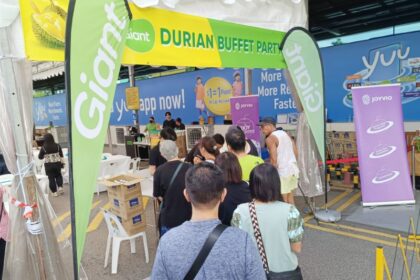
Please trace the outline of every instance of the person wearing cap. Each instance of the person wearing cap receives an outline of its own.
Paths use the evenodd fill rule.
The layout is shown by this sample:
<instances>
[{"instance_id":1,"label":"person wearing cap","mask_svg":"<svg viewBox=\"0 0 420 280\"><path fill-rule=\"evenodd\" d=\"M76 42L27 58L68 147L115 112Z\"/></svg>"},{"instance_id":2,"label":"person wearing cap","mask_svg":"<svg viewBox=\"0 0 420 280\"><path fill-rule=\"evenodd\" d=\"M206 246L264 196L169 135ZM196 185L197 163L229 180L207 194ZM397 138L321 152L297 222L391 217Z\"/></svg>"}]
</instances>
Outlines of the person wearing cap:
<instances>
[{"instance_id":1,"label":"person wearing cap","mask_svg":"<svg viewBox=\"0 0 420 280\"><path fill-rule=\"evenodd\" d=\"M175 122L175 130L185 130L185 124L182 123L182 119L178 117Z\"/></svg>"},{"instance_id":2,"label":"person wearing cap","mask_svg":"<svg viewBox=\"0 0 420 280\"><path fill-rule=\"evenodd\" d=\"M173 120L170 112L166 112L165 115L165 121L163 123L163 128L170 127L168 128L175 129L176 126L175 121L176 120Z\"/></svg>"},{"instance_id":3,"label":"person wearing cap","mask_svg":"<svg viewBox=\"0 0 420 280\"><path fill-rule=\"evenodd\" d=\"M276 129L276 121L270 117L264 117L260 124L262 133L266 136L266 143L270 156L270 162L279 172L281 184L281 192L283 199L286 203L294 204L293 192L298 186L299 171L294 151L293 143L290 137L285 131Z\"/></svg>"}]
</instances>

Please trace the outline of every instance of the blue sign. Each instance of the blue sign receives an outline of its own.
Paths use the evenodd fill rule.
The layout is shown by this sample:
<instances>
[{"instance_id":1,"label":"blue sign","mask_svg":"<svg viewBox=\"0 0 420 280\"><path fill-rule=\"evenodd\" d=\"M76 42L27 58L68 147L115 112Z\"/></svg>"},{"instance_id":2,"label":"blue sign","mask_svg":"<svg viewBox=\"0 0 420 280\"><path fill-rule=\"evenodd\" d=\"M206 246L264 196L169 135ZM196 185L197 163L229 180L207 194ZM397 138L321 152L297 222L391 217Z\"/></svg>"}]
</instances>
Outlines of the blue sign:
<instances>
[{"instance_id":1,"label":"blue sign","mask_svg":"<svg viewBox=\"0 0 420 280\"><path fill-rule=\"evenodd\" d=\"M252 93L259 96L259 108L260 116L264 117L268 116L276 118L280 115L287 117L297 114L296 104L294 101L286 81L283 70L266 70L256 69L252 71ZM284 122L288 122L290 121L284 118Z\"/></svg>"},{"instance_id":2,"label":"blue sign","mask_svg":"<svg viewBox=\"0 0 420 280\"><path fill-rule=\"evenodd\" d=\"M36 126L49 126L50 122L55 126L63 126L67 125L66 100L66 94L61 94L59 95L55 95L38 98L33 98L33 119Z\"/></svg>"},{"instance_id":3,"label":"blue sign","mask_svg":"<svg viewBox=\"0 0 420 280\"><path fill-rule=\"evenodd\" d=\"M201 114L206 120L209 115L215 117L215 123L222 124L225 116L214 116L214 114L205 108L203 110L197 97L199 90L197 90L197 84L205 85L208 80L216 77L232 85L232 94L243 95L244 89L242 85L243 70L225 69L207 69L203 70L144 80L136 81L136 86L139 87L140 103L140 123L144 124L148 122L150 116L154 116L157 123L163 123L165 116L165 112L169 111L174 119L180 117L186 125L199 120ZM111 125L132 125L134 117L132 111L127 109L125 101L125 88L128 87L128 83L118 85L115 93L113 109L110 120ZM204 92L204 86L203 85L203 94L208 94Z\"/></svg>"},{"instance_id":4,"label":"blue sign","mask_svg":"<svg viewBox=\"0 0 420 280\"><path fill-rule=\"evenodd\" d=\"M404 121L420 121L420 47L420 31L404 34L380 38L349 44L321 49L321 55L323 60L327 108L328 110L328 118L333 122L353 122L353 114L351 88L354 86L362 86L397 83L401 83L401 94L403 109Z\"/></svg>"}]
</instances>

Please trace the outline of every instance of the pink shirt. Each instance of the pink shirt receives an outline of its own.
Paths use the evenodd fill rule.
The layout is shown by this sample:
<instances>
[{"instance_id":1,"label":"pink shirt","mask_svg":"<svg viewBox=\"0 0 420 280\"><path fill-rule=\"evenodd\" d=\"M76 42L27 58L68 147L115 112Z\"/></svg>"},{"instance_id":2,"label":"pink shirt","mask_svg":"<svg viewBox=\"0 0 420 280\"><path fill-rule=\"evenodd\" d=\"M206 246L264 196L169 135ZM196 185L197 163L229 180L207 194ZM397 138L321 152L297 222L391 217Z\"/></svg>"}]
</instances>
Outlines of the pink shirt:
<instances>
[{"instance_id":1,"label":"pink shirt","mask_svg":"<svg viewBox=\"0 0 420 280\"><path fill-rule=\"evenodd\" d=\"M243 85L241 81L234 81L232 85L233 89L233 96L241 96L242 94Z\"/></svg>"},{"instance_id":2,"label":"pink shirt","mask_svg":"<svg viewBox=\"0 0 420 280\"><path fill-rule=\"evenodd\" d=\"M0 208L0 212L2 212L1 217L0 226L0 238L1 238L6 241L9 241L9 238L8 234L9 230L9 218L3 203L3 195L5 191L4 189L0 188L0 201L1 203Z\"/></svg>"}]
</instances>

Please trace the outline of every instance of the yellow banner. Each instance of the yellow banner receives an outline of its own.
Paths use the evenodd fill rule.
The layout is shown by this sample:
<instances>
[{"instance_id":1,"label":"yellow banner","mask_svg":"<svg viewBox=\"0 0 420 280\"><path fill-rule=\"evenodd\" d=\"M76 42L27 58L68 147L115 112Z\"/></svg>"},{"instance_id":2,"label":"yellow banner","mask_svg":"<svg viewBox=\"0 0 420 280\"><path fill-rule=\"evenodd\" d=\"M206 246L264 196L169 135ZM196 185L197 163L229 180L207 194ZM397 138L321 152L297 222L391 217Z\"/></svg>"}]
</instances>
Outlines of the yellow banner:
<instances>
[{"instance_id":1,"label":"yellow banner","mask_svg":"<svg viewBox=\"0 0 420 280\"><path fill-rule=\"evenodd\" d=\"M263 29L178 13L166 10L150 8L142 9L130 3L130 8L133 16L126 40L122 63L128 65L140 64L145 65L216 67L269 68L285 68L284 60L279 48L285 34L284 32ZM67 13L68 0L21 0L21 8L24 31L26 52L28 59L37 61L64 61L65 20ZM107 31L112 37L112 30Z\"/></svg>"},{"instance_id":2,"label":"yellow banner","mask_svg":"<svg viewBox=\"0 0 420 280\"><path fill-rule=\"evenodd\" d=\"M68 10L69 0L20 0L20 6L23 29L24 35L26 56L28 60L37 61L64 61L64 53L65 35L67 11Z\"/></svg>"}]
</instances>

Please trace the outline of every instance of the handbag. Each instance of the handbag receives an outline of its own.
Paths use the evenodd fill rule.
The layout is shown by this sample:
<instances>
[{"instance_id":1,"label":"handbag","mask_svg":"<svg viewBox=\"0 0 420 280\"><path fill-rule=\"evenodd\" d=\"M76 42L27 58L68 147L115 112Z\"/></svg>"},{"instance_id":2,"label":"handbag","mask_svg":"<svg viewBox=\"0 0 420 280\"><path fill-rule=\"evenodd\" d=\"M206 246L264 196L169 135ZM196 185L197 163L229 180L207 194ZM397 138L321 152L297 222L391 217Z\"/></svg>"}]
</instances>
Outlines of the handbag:
<instances>
[{"instance_id":1,"label":"handbag","mask_svg":"<svg viewBox=\"0 0 420 280\"><path fill-rule=\"evenodd\" d=\"M65 167L65 162L63 157L60 157L60 165L61 169L64 169ZM61 147L58 143L57 145L58 149L58 154L60 154Z\"/></svg>"},{"instance_id":2,"label":"handbag","mask_svg":"<svg viewBox=\"0 0 420 280\"><path fill-rule=\"evenodd\" d=\"M222 224L218 224L212 231L209 235L195 260L190 269L184 278L184 280L193 280L201 268L206 259L213 247L216 242L225 229L229 227L227 226Z\"/></svg>"},{"instance_id":3,"label":"handbag","mask_svg":"<svg viewBox=\"0 0 420 280\"><path fill-rule=\"evenodd\" d=\"M273 272L269 270L268 262L260 230L256 213L255 204L255 200L254 200L248 204L252 224L255 238L257 243L257 245L263 264L264 269L269 280L303 280L303 279L299 265L294 271L277 272Z\"/></svg>"}]
</instances>

